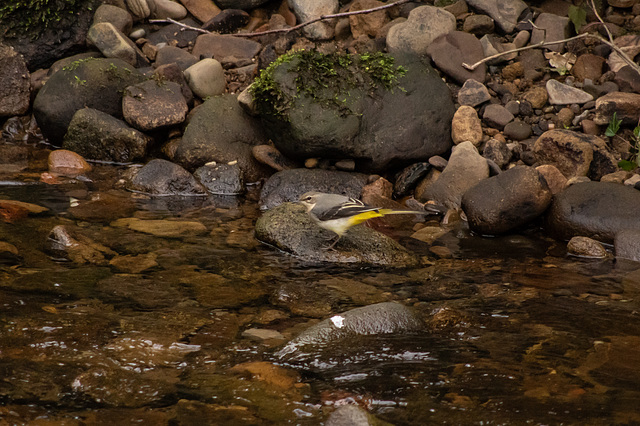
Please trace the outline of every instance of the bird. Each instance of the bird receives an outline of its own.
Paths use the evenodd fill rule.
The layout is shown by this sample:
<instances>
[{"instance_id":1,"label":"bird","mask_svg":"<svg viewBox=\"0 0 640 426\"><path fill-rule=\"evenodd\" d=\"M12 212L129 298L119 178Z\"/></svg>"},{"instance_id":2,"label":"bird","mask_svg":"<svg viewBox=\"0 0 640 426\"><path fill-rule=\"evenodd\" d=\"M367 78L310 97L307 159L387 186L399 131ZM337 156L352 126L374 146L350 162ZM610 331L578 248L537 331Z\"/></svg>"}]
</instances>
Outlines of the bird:
<instances>
[{"instance_id":1,"label":"bird","mask_svg":"<svg viewBox=\"0 0 640 426\"><path fill-rule=\"evenodd\" d=\"M332 249L349 228L362 223L372 218L380 217L391 214L409 214L428 215L434 213L429 211L399 210L368 206L361 201L357 199L342 195L318 192L313 191L304 193L299 199L298 202L306 207L307 212L314 221L321 227L334 233L338 236L327 249Z\"/></svg>"}]
</instances>

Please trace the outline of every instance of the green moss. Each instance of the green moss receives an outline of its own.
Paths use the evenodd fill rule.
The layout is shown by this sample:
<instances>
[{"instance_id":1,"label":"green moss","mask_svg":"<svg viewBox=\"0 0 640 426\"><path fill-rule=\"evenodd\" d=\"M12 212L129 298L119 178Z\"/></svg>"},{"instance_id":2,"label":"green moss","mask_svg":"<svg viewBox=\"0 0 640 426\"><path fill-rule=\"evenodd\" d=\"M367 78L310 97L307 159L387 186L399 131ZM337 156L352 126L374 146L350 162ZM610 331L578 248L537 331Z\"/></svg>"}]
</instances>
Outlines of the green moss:
<instances>
[{"instance_id":1,"label":"green moss","mask_svg":"<svg viewBox=\"0 0 640 426\"><path fill-rule=\"evenodd\" d=\"M72 23L74 19L74 15L81 10L90 9L92 4L90 0L6 0L0 3L0 35L7 37L17 37L27 35L36 38L46 29L59 26L65 21Z\"/></svg>"},{"instance_id":2,"label":"green moss","mask_svg":"<svg viewBox=\"0 0 640 426\"><path fill-rule=\"evenodd\" d=\"M363 88L371 94L380 87L387 90L402 89L398 82L399 78L406 74L406 69L394 65L394 57L381 53L370 53L359 55L352 55L336 53L326 55L313 50L301 50L288 53L280 57L261 72L252 85L251 91L257 110L262 114L284 118L293 101L302 94L318 102L337 109L342 114L352 113L349 107L350 91L355 88ZM296 94L292 95L283 91L273 77L277 68L286 63L293 63L288 72L296 74Z\"/></svg>"}]
</instances>

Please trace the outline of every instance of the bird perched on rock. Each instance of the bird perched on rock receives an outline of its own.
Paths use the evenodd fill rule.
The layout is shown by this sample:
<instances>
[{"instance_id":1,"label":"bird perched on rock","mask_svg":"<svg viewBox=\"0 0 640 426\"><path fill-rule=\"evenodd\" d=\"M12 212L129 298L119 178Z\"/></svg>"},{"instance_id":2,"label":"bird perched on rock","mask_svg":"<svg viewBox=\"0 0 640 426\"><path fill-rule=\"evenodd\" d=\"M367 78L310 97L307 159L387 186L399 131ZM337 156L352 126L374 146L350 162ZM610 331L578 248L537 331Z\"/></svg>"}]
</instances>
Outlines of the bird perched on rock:
<instances>
[{"instance_id":1,"label":"bird perched on rock","mask_svg":"<svg viewBox=\"0 0 640 426\"><path fill-rule=\"evenodd\" d=\"M368 206L361 201L353 198L342 195L317 192L307 192L300 197L299 202L306 207L308 213L315 222L321 227L337 234L337 238L327 249L333 248L338 241L347 231L350 227L363 223L369 219L392 214L409 214L426 215L433 214L435 212L407 210L398 210Z\"/></svg>"}]
</instances>

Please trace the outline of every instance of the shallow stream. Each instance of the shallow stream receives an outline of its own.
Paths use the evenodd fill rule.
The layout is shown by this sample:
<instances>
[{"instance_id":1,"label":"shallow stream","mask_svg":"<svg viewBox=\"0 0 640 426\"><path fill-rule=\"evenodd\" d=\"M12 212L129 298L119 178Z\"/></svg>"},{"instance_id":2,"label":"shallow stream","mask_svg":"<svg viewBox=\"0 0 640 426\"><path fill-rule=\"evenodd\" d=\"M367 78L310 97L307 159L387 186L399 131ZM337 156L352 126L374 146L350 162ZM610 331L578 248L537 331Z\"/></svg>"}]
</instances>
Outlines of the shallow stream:
<instances>
[{"instance_id":1,"label":"shallow stream","mask_svg":"<svg viewBox=\"0 0 640 426\"><path fill-rule=\"evenodd\" d=\"M0 200L17 200L47 207L47 212L18 216L7 213L0 222L0 240L18 249L0 252L0 424L215 424L321 424L337 406L356 403L380 419L396 425L455 424L640 424L640 263L567 257L564 243L545 237L537 229L500 238L479 238L456 226L434 243L442 251L408 238L412 229L399 232L401 243L429 260L422 268L403 270L308 264L255 241L252 228L259 214L253 193L244 198L149 199L117 189L118 168L99 165L88 180L64 180L55 184L39 183L37 169L3 174L0 184ZM427 325L423 331L392 336L366 336L340 343L300 362L281 363L274 353L293 336L321 320L353 308L383 301L398 301L419 311ZM75 239L77 251L62 250L49 233L59 224ZM164 235L166 223L178 229L178 222L200 223L203 227L188 227L179 235ZM154 229L136 227L122 218L163 221Z\"/></svg>"}]
</instances>

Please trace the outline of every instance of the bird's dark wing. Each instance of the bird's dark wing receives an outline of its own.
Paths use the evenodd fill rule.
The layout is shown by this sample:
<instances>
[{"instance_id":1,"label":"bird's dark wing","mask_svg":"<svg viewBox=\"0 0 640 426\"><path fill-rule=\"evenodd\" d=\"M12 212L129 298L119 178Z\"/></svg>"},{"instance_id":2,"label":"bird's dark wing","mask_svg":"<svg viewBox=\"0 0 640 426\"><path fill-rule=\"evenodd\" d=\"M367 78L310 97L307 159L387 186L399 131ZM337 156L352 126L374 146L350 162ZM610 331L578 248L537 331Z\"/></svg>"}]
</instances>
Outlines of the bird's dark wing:
<instances>
[{"instance_id":1,"label":"bird's dark wing","mask_svg":"<svg viewBox=\"0 0 640 426\"><path fill-rule=\"evenodd\" d=\"M364 212L371 211L375 211L380 208L375 207L371 207L367 206L359 200L358 200L349 197L349 201L342 204L329 209L325 212L318 219L322 221L327 220L338 219L355 215Z\"/></svg>"}]
</instances>

